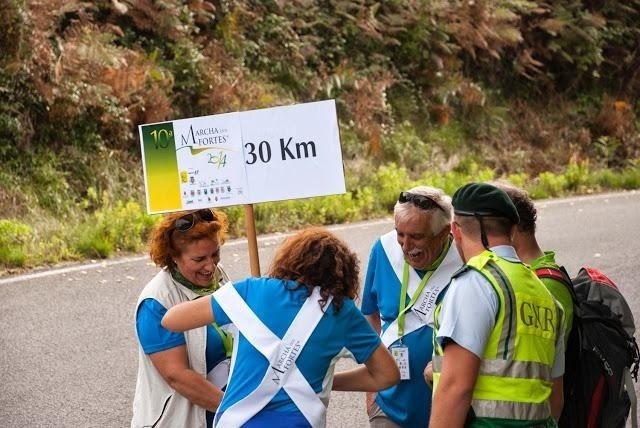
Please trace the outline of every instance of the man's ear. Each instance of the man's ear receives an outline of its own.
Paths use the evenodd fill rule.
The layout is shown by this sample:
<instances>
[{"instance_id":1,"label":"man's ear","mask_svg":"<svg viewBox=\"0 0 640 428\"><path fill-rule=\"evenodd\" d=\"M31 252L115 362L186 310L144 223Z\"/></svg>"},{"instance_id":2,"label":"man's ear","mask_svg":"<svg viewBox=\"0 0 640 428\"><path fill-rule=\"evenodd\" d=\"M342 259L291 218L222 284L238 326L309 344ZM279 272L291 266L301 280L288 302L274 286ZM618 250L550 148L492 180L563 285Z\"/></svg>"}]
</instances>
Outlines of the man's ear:
<instances>
[{"instance_id":1,"label":"man's ear","mask_svg":"<svg viewBox=\"0 0 640 428\"><path fill-rule=\"evenodd\" d=\"M466 263L467 259L465 257L462 241L462 231L458 222L453 221L451 224L451 232L454 241L456 245L457 250L462 260Z\"/></svg>"},{"instance_id":2,"label":"man's ear","mask_svg":"<svg viewBox=\"0 0 640 428\"><path fill-rule=\"evenodd\" d=\"M456 241L457 242L458 242L461 236L461 234L460 225L456 222L454 221L450 223L450 227L451 233Z\"/></svg>"},{"instance_id":3,"label":"man's ear","mask_svg":"<svg viewBox=\"0 0 640 428\"><path fill-rule=\"evenodd\" d=\"M518 226L514 224L514 225L511 226L509 237L511 242L514 243L516 240L516 238L518 230L517 228Z\"/></svg>"}]
</instances>

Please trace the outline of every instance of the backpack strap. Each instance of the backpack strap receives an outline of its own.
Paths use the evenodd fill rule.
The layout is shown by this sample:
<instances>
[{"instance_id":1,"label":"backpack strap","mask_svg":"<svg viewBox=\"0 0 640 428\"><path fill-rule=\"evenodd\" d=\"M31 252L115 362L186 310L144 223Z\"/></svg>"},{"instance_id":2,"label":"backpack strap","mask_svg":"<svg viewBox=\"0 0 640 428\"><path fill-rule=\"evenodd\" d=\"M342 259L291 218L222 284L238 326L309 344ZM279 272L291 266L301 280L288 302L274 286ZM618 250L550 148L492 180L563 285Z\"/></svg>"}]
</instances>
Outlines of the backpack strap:
<instances>
[{"instance_id":1,"label":"backpack strap","mask_svg":"<svg viewBox=\"0 0 640 428\"><path fill-rule=\"evenodd\" d=\"M539 268L535 270L535 274L540 278L548 278L557 280L572 288L572 283L570 278L564 267L555 268L549 267L545 267L543 268Z\"/></svg>"},{"instance_id":2,"label":"backpack strap","mask_svg":"<svg viewBox=\"0 0 640 428\"><path fill-rule=\"evenodd\" d=\"M629 398L630 400L630 408L631 424L632 428L638 428L637 399L637 395L636 397L632 376L628 368L625 368L623 375L623 382Z\"/></svg>"},{"instance_id":3,"label":"backpack strap","mask_svg":"<svg viewBox=\"0 0 640 428\"><path fill-rule=\"evenodd\" d=\"M575 307L577 307L577 299L571 278L566 270L563 265L557 268L549 267L539 268L535 270L536 276L541 279L546 278L553 279L560 282L564 284L569 291L570 294Z\"/></svg>"}]
</instances>

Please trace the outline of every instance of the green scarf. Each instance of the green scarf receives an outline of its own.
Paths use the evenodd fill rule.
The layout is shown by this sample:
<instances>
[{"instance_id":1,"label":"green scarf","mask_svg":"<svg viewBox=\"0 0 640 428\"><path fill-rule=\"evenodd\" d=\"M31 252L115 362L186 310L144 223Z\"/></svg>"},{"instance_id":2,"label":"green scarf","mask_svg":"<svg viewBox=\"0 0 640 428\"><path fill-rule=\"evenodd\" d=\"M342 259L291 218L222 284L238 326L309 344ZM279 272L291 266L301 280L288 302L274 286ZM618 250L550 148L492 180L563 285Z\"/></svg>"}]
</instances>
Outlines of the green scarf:
<instances>
[{"instance_id":1,"label":"green scarf","mask_svg":"<svg viewBox=\"0 0 640 428\"><path fill-rule=\"evenodd\" d=\"M194 284L187 279L176 269L172 269L170 272L173 279L182 285L188 288L192 291L200 296L203 296L211 294L216 291L219 287L219 279L216 277L214 277L210 286L208 287L201 287Z\"/></svg>"}]
</instances>

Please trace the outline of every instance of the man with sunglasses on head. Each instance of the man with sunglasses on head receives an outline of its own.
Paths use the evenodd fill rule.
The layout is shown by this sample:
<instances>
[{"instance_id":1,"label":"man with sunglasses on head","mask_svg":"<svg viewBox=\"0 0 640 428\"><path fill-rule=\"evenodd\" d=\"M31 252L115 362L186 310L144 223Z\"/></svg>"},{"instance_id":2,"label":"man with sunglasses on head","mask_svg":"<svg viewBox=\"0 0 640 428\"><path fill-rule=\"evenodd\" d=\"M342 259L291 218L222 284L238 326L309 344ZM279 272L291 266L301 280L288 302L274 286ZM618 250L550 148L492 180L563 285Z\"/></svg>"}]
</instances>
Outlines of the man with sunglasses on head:
<instances>
[{"instance_id":1,"label":"man with sunglasses on head","mask_svg":"<svg viewBox=\"0 0 640 428\"><path fill-rule=\"evenodd\" d=\"M432 391L422 376L423 370L432 357L432 324L436 304L441 298L452 276L463 264L450 234L450 223L452 216L451 198L438 188L419 186L400 193L394 208L395 229L380 237L372 247L365 281L361 310L392 354L401 371L401 382L397 385L367 397L367 409L371 427L424 427L428 425Z\"/></svg>"},{"instance_id":2,"label":"man with sunglasses on head","mask_svg":"<svg viewBox=\"0 0 640 428\"><path fill-rule=\"evenodd\" d=\"M220 249L225 239L228 226L227 218L223 212L202 209L197 211L172 213L165 216L155 227L151 234L149 243L151 260L161 269L143 289L138 299L135 316L136 330L139 343L139 363L131 427L186 427L203 428L212 426L215 413L220 403L229 373L232 336L214 324L182 333L175 333L164 328L161 324L162 317L172 307L181 302L193 300L212 293L229 279L220 266Z\"/></svg>"}]
</instances>

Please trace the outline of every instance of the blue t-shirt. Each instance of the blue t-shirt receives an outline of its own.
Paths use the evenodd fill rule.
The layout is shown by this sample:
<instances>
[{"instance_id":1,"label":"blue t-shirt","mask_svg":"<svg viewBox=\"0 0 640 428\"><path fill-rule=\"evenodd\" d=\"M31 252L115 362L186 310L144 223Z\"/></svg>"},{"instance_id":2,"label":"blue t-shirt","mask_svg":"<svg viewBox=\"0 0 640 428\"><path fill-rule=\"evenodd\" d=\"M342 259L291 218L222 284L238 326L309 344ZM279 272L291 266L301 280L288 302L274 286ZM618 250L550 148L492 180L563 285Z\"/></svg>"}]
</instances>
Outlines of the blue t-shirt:
<instances>
[{"instance_id":1,"label":"blue t-shirt","mask_svg":"<svg viewBox=\"0 0 640 428\"><path fill-rule=\"evenodd\" d=\"M358 363L365 362L382 342L351 299L345 299L339 313L335 315L333 304L325 308L325 313L300 353L296 365L316 393L320 392L332 359L345 347L350 351ZM293 290L286 288L295 286L295 283L271 278L249 278L233 284L239 294L265 326L281 339L284 335L306 299L307 289L303 287ZM253 391L260 383L269 366L267 359L240 334L234 368L219 410L223 412ZM271 400L268 405L249 422L255 422L259 419L274 414L290 413L305 418L282 388ZM216 324L223 326L232 322L217 302L214 294L212 308Z\"/></svg>"},{"instance_id":2,"label":"blue t-shirt","mask_svg":"<svg viewBox=\"0 0 640 428\"><path fill-rule=\"evenodd\" d=\"M162 317L168 310L156 300L152 298L148 298L143 300L139 306L136 318L136 329L139 342L145 354L150 354L166 350L186 344L185 338L183 333L178 333L167 330L161 324ZM223 343L219 333L214 329L212 325L208 325L206 336L206 368L207 372L214 368L217 364L227 358ZM207 411L207 426L212 428L214 413Z\"/></svg>"},{"instance_id":3,"label":"blue t-shirt","mask_svg":"<svg viewBox=\"0 0 640 428\"><path fill-rule=\"evenodd\" d=\"M406 427L424 427L428 426L431 404L432 391L424 380L423 371L428 362L432 359L433 348L432 343L433 328L425 326L404 336L402 340L409 350L409 360L410 380L403 380L398 384L379 392L376 398L376 402L388 417L397 424ZM383 333L398 316L400 294L402 285L391 265L379 238L373 245L370 255L362 299L361 310L363 314L368 315L380 313ZM409 304L410 298L407 296L405 305ZM424 272L416 271L422 277ZM442 298L441 292L438 301Z\"/></svg>"}]
</instances>

